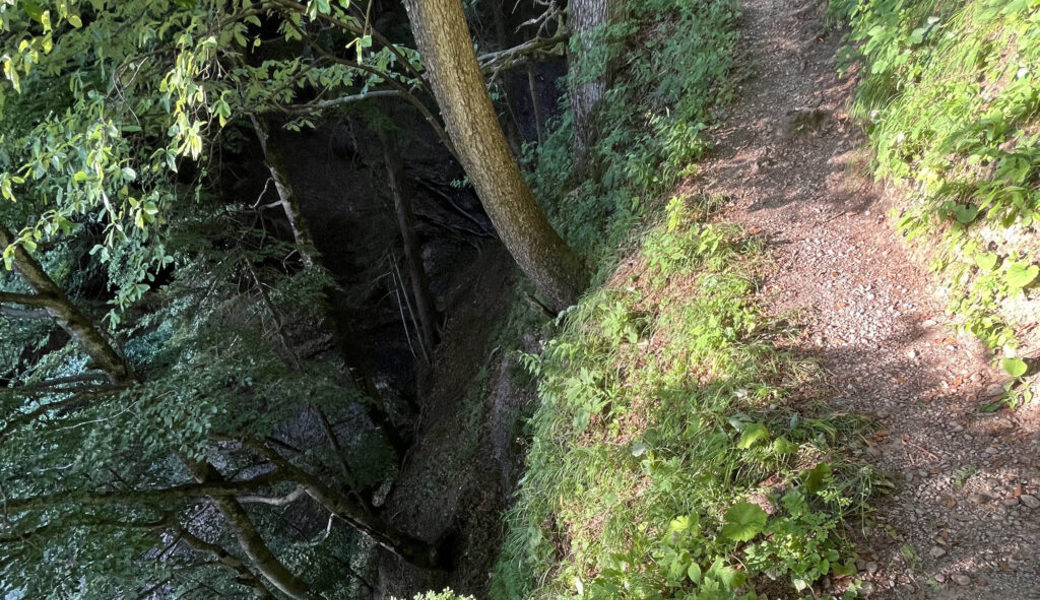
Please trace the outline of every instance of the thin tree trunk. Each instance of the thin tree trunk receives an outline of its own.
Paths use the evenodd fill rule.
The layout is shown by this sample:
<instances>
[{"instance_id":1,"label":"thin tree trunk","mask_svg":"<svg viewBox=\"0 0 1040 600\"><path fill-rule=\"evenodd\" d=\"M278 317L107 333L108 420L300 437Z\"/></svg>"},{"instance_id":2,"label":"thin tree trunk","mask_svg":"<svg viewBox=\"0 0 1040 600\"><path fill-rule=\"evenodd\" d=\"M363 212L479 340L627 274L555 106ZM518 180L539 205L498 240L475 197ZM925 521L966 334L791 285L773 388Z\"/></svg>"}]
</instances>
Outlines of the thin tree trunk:
<instances>
[{"instance_id":1,"label":"thin tree trunk","mask_svg":"<svg viewBox=\"0 0 1040 600\"><path fill-rule=\"evenodd\" d=\"M529 92L532 104L536 128L537 138L539 144L544 144L543 118L534 69L529 62L526 66L526 70Z\"/></svg>"},{"instance_id":2,"label":"thin tree trunk","mask_svg":"<svg viewBox=\"0 0 1040 600\"><path fill-rule=\"evenodd\" d=\"M259 141L281 205L291 229L295 243L301 254L304 264L308 267L313 266L313 256L315 252L315 245L288 177L285 161L276 147L270 141L270 128L263 116L250 116L253 126Z\"/></svg>"},{"instance_id":3,"label":"thin tree trunk","mask_svg":"<svg viewBox=\"0 0 1040 600\"><path fill-rule=\"evenodd\" d=\"M539 208L507 145L489 96L472 44L460 0L406 0L405 4L417 44L425 62L439 107L464 168L501 239L521 268L554 310L562 310L575 302L587 286L588 280L581 258L562 241Z\"/></svg>"},{"instance_id":4,"label":"thin tree trunk","mask_svg":"<svg viewBox=\"0 0 1040 600\"><path fill-rule=\"evenodd\" d=\"M428 278L423 265L420 249L415 233L415 224L411 201L412 197L411 190L404 188L405 182L402 176L401 159L394 139L383 131L379 134L398 226L403 242L404 255L422 334L422 341L427 359L431 355L433 346L437 340L436 320L437 314L429 287Z\"/></svg>"},{"instance_id":5,"label":"thin tree trunk","mask_svg":"<svg viewBox=\"0 0 1040 600\"><path fill-rule=\"evenodd\" d=\"M504 69L501 80L502 102L505 108L505 113L502 120L503 129L508 143L515 157L519 159L522 154L523 140L518 121L511 98L513 89L508 74L508 69ZM504 50L510 47L508 34L505 21L506 0L491 0L491 9L497 46L499 51Z\"/></svg>"},{"instance_id":6,"label":"thin tree trunk","mask_svg":"<svg viewBox=\"0 0 1040 600\"><path fill-rule=\"evenodd\" d=\"M128 364L106 339L92 321L74 305L64 292L44 270L38 261L19 245L14 250L14 267L36 295L32 296L23 296L21 300L13 299L18 295L6 294L7 300L44 309L57 324L64 329L91 358L95 366L105 372L113 384L124 384L132 378ZM0 225L0 251L14 243L15 237L7 230Z\"/></svg>"}]
</instances>

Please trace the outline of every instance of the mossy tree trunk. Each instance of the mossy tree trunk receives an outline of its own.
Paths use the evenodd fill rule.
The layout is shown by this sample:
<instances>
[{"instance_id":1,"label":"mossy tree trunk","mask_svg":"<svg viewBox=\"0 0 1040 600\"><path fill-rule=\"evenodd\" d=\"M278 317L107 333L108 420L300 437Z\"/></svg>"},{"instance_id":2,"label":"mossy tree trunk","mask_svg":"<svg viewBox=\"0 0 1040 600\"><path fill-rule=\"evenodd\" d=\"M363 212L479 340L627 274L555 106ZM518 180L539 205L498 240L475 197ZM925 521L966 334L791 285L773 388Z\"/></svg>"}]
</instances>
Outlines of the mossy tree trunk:
<instances>
[{"instance_id":1,"label":"mossy tree trunk","mask_svg":"<svg viewBox=\"0 0 1040 600\"><path fill-rule=\"evenodd\" d=\"M574 303L587 286L589 280L580 256L565 244L540 210L510 151L492 105L472 44L460 0L406 0L405 4L418 48L424 59L434 93L449 134L464 168L501 239L523 271L533 282L552 309L561 310Z\"/></svg>"}]
</instances>

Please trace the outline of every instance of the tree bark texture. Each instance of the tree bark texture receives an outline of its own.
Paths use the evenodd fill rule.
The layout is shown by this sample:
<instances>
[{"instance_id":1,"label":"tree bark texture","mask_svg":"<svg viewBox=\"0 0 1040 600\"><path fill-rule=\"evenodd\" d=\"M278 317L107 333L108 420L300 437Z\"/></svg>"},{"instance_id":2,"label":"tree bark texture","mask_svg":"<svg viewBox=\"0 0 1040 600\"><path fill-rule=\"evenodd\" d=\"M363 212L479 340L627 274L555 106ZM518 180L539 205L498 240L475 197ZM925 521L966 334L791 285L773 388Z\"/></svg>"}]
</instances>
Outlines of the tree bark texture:
<instances>
[{"instance_id":1,"label":"tree bark texture","mask_svg":"<svg viewBox=\"0 0 1040 600\"><path fill-rule=\"evenodd\" d=\"M45 271L38 261L19 245L14 248L14 266L26 283L35 292L36 296L22 296L20 301L16 295L4 294L9 301L41 308L76 341L80 348L90 356L95 366L107 373L112 383L119 384L125 383L131 379L130 369L124 358L117 352L96 327L93 320L89 318L76 307L63 291ZM15 237L7 230L0 225L0 251L14 243Z\"/></svg>"},{"instance_id":2,"label":"tree bark texture","mask_svg":"<svg viewBox=\"0 0 1040 600\"><path fill-rule=\"evenodd\" d=\"M571 50L568 57L569 95L573 116L575 159L575 167L578 172L584 171L587 165L589 148L595 143L598 130L597 113L612 76L610 61L589 60L596 44L596 31L619 20L620 0L570 0L569 8L572 33Z\"/></svg>"},{"instance_id":3,"label":"tree bark texture","mask_svg":"<svg viewBox=\"0 0 1040 600\"><path fill-rule=\"evenodd\" d=\"M463 166L502 241L521 268L554 310L562 310L576 301L589 282L581 258L562 241L539 208L509 149L489 96L472 44L460 0L406 0L405 4L416 41L425 63L438 105Z\"/></svg>"}]
</instances>

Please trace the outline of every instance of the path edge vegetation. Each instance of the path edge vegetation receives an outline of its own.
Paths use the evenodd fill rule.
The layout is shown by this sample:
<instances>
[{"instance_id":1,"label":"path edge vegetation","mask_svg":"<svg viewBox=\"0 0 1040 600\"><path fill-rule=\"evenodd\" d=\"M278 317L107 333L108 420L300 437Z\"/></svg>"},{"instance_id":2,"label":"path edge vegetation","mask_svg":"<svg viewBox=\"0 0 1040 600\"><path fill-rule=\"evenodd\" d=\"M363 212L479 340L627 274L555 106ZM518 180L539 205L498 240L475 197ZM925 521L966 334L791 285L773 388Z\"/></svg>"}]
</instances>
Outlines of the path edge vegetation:
<instances>
[{"instance_id":1,"label":"path edge vegetation","mask_svg":"<svg viewBox=\"0 0 1040 600\"><path fill-rule=\"evenodd\" d=\"M858 66L862 71L851 113L866 129L872 153L871 174L893 188L895 224L910 246L935 272L947 296L949 314L959 328L974 335L994 351L994 360L1006 375L1004 400L984 406L987 411L1030 400L1040 342L1036 316L1040 311L1040 27L1040 1L959 0L951 3L932 0L830 0L828 10L832 23L849 29L842 69Z\"/></svg>"},{"instance_id":2,"label":"path edge vegetation","mask_svg":"<svg viewBox=\"0 0 1040 600\"><path fill-rule=\"evenodd\" d=\"M783 348L792 326L764 316L755 302L757 272L768 258L763 242L717 217L727 199L698 190L696 161L710 148L708 129L735 94L739 6L729 1L646 0L627 4L625 20L589 31L606 51L588 59L621 64L605 93L598 135L578 166L573 163L574 125L568 112L551 129L544 144L528 152L532 189L565 240L591 258L593 285L579 303L542 328L541 352L513 354L536 380L540 399L522 433L528 452L514 507L506 514L506 538L490 582L489 597L495 600L530 598L707 598L818 597L825 576L848 598L856 595L854 552L846 534L866 511L876 474L849 459L841 449L862 423L853 417L829 414L812 384L819 375L813 364ZM524 303L515 303L513 318L537 329ZM449 590L416 598L458 598Z\"/></svg>"}]
</instances>

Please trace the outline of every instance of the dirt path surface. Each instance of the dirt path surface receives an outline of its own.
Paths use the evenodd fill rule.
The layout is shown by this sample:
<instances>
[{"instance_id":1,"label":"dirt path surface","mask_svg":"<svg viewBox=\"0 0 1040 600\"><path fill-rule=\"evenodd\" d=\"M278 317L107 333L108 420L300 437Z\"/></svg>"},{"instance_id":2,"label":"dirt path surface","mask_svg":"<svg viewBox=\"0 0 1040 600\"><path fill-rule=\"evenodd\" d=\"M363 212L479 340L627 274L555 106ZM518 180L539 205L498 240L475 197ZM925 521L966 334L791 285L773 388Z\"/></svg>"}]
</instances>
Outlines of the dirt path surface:
<instances>
[{"instance_id":1,"label":"dirt path surface","mask_svg":"<svg viewBox=\"0 0 1040 600\"><path fill-rule=\"evenodd\" d=\"M819 1L753 0L745 3L743 24L750 75L738 92L738 100L696 185L734 199L728 217L766 238L776 259L761 291L767 308L777 314L796 309L806 328L798 348L820 359L828 372L836 408L873 417L880 428L865 442L847 441L896 484L894 493L875 500L878 511L863 532L859 577L867 581L863 594L871 598L1040 599L1040 413L1036 403L1016 411L980 412L979 405L999 392L1000 374L990 368L987 352L970 339L951 333L933 278L913 261L890 225L886 200L854 172L862 170L864 138L845 112L855 87L854 75L838 78L836 60L841 35L825 28Z\"/></svg>"}]
</instances>

